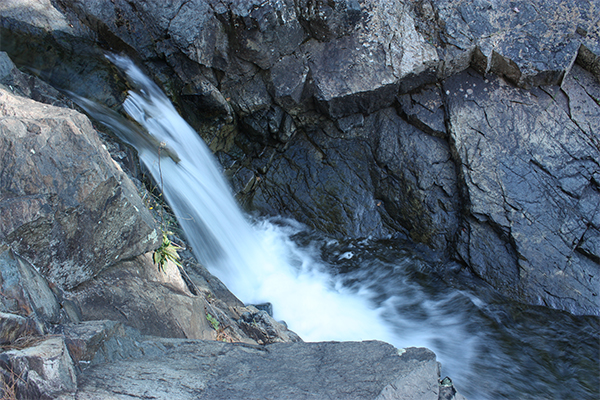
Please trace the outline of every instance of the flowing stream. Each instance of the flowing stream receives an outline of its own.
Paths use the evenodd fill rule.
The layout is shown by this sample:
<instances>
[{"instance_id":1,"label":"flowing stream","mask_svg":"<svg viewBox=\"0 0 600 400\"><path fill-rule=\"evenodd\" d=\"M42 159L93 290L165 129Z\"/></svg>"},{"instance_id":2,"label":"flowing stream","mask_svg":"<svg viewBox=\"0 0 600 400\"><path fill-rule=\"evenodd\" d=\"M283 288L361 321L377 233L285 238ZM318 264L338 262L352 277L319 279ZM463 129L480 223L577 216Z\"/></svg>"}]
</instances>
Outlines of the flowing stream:
<instances>
[{"instance_id":1,"label":"flowing stream","mask_svg":"<svg viewBox=\"0 0 600 400\"><path fill-rule=\"evenodd\" d=\"M123 105L124 109L143 129L103 107L81 98L76 99L92 116L110 127L138 150L140 158L161 188L198 260L202 263L245 303L272 302L276 320L283 320L306 341L379 339L399 347L424 346L434 350L443 367L442 374L451 376L458 390L469 399L596 399L599 391L599 327L597 318L574 317L568 314L506 302L485 289L475 290L471 286L451 285L429 273L432 267L409 246L393 239L383 240L337 241L323 237L294 221L281 218L250 217L243 214L236 203L216 161L197 133L183 120L161 90L126 58L110 56L111 61L125 72L133 87Z\"/></svg>"}]
</instances>

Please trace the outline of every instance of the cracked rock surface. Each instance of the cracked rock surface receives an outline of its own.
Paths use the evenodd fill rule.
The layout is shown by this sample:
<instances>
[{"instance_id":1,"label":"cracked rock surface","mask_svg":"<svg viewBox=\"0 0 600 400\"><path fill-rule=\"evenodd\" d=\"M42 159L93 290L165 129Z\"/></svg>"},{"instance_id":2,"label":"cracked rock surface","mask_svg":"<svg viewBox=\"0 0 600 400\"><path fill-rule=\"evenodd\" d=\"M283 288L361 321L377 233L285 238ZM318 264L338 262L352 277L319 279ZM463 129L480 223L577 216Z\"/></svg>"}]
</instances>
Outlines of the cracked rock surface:
<instances>
[{"instance_id":1,"label":"cracked rock surface","mask_svg":"<svg viewBox=\"0 0 600 400\"><path fill-rule=\"evenodd\" d=\"M448 79L444 85L454 154L460 162L461 184L466 200L468 214L459 233L458 253L475 269L476 273L510 296L553 307L593 314L598 313L599 255L595 243L599 237L600 197L598 174L600 170L600 152L598 146L598 117L600 110L597 95L585 91L585 82L594 79L584 70L576 65L562 87L552 87L526 91L512 87L498 78L483 79L479 74L468 71ZM583 113L580 103L589 103Z\"/></svg>"}]
</instances>

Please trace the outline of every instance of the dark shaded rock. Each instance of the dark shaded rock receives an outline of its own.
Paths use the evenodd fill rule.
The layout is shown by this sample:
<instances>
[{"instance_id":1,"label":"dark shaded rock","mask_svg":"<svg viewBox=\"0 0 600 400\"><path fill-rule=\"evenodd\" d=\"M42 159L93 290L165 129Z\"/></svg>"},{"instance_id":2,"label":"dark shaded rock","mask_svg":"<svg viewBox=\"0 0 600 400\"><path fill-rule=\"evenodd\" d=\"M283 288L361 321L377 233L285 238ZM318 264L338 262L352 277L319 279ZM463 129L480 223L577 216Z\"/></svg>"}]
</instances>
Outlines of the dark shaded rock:
<instances>
[{"instance_id":1,"label":"dark shaded rock","mask_svg":"<svg viewBox=\"0 0 600 400\"><path fill-rule=\"evenodd\" d=\"M442 23L436 24L441 41L445 46L459 48L460 52L451 56L460 56L461 52L473 55L473 66L483 72L493 72L522 87L560 84L577 58L581 46L585 47L590 65L595 63L600 53L600 32L599 28L600 10L589 2L567 2L562 0L497 2L482 0L467 3L460 0L444 0L433 3L437 20ZM451 73L459 72L450 68Z\"/></svg>"},{"instance_id":2,"label":"dark shaded rock","mask_svg":"<svg viewBox=\"0 0 600 400\"><path fill-rule=\"evenodd\" d=\"M134 49L147 58L157 55L154 48L155 42L161 32L154 28L154 19L141 19L135 11L135 5L126 1L118 0L114 2L93 2L77 0L58 0L64 15L76 15L82 24L97 35L97 40L115 49L123 50L128 48Z\"/></svg>"},{"instance_id":3,"label":"dark shaded rock","mask_svg":"<svg viewBox=\"0 0 600 400\"><path fill-rule=\"evenodd\" d=\"M221 115L231 119L233 111L227 101L219 91L208 80L204 79L195 84L187 84L183 89L181 95L189 101L190 99L196 106L207 114L212 114Z\"/></svg>"},{"instance_id":4,"label":"dark shaded rock","mask_svg":"<svg viewBox=\"0 0 600 400\"><path fill-rule=\"evenodd\" d=\"M363 24L367 21L369 16L367 11L358 0L339 0L333 1L311 0L301 0L297 2L297 6L300 11L300 21L306 26L312 37L320 41L329 41L350 34L357 29L357 25Z\"/></svg>"},{"instance_id":5,"label":"dark shaded rock","mask_svg":"<svg viewBox=\"0 0 600 400\"><path fill-rule=\"evenodd\" d=\"M21 68L27 68L48 82L63 89L78 93L83 87L95 98L112 105L116 104L123 88L102 51L95 45L99 35L87 27L72 10L61 7L49 0L38 1L22 0L10 0L0 4L0 35L3 39L0 43L0 50L7 52L15 63Z\"/></svg>"},{"instance_id":6,"label":"dark shaded rock","mask_svg":"<svg viewBox=\"0 0 600 400\"><path fill-rule=\"evenodd\" d=\"M445 113L439 87L432 87L413 94L405 94L397 97L398 103L398 111L401 116L413 125L425 133L442 138L447 138L447 134L445 124Z\"/></svg>"},{"instance_id":7,"label":"dark shaded rock","mask_svg":"<svg viewBox=\"0 0 600 400\"><path fill-rule=\"evenodd\" d=\"M67 99L57 90L45 82L38 78L30 75L27 75L18 70L12 61L5 52L0 52L0 83L6 86L8 90L25 97L27 97L39 102L56 106L73 108L73 104Z\"/></svg>"},{"instance_id":8,"label":"dark shaded rock","mask_svg":"<svg viewBox=\"0 0 600 400\"><path fill-rule=\"evenodd\" d=\"M0 353L0 372L5 385L13 388L17 399L33 399L48 400L55 399L61 394L74 392L77 388L77 379L71 358L62 337L49 337L35 345L21 350L11 350Z\"/></svg>"},{"instance_id":9,"label":"dark shaded rock","mask_svg":"<svg viewBox=\"0 0 600 400\"><path fill-rule=\"evenodd\" d=\"M314 398L381 399L408 398L437 400L439 391L439 366L433 353L425 349L411 348L400 350L382 342L314 343L284 343L258 347L201 341L162 340L138 342L139 356L129 359L119 359L90 367L80 379L76 398L81 400L119 395L126 395L130 398L143 398L147 392L159 399L293 398Z\"/></svg>"},{"instance_id":10,"label":"dark shaded rock","mask_svg":"<svg viewBox=\"0 0 600 400\"><path fill-rule=\"evenodd\" d=\"M306 135L296 137L281 155L275 157L270 168L254 192L253 205L264 210L276 205L272 211L289 213L308 225L333 235L369 236L380 237L395 231L406 232L414 241L427 244L444 252L453 238L458 222L459 204L455 170L448 145L445 141L421 132L398 116L390 107L366 117L357 114L338 120L339 129L329 123L317 120Z\"/></svg>"},{"instance_id":11,"label":"dark shaded rock","mask_svg":"<svg viewBox=\"0 0 600 400\"><path fill-rule=\"evenodd\" d=\"M87 117L74 111L33 102L0 89L0 96L2 104L0 126L2 133L0 151L2 170L0 177L0 238L37 267L43 275L64 288L71 288L87 280L120 258L127 258L153 250L159 242L152 218L143 205L132 183L115 164L101 144Z\"/></svg>"},{"instance_id":12,"label":"dark shaded rock","mask_svg":"<svg viewBox=\"0 0 600 400\"><path fill-rule=\"evenodd\" d=\"M230 44L235 56L252 63L264 70L271 68L275 62L284 56L292 54L306 38L306 34L299 23L294 2L290 0L264 2L257 0L244 1L246 2L230 1L228 5L230 12Z\"/></svg>"},{"instance_id":13,"label":"dark shaded rock","mask_svg":"<svg viewBox=\"0 0 600 400\"><path fill-rule=\"evenodd\" d=\"M295 114L305 108L307 108L306 103L310 103L311 92L310 91L310 86L306 84L309 79L309 69L306 57L302 54L294 54L283 57L277 61L270 70L270 75L268 83L273 101L289 113Z\"/></svg>"},{"instance_id":14,"label":"dark shaded rock","mask_svg":"<svg viewBox=\"0 0 600 400\"><path fill-rule=\"evenodd\" d=\"M600 307L598 288L600 284L597 248L589 238L597 236L600 193L595 177L600 167L600 152L594 131L600 117L600 107L587 92L597 93L598 87L584 70L575 67L564 83L565 90L555 87L529 92L514 88L497 78L484 79L472 71L449 78L444 85L453 150L460 163L460 184L468 201L466 210L469 216L459 238L459 253L477 274L507 295L528 302L567 310L579 314L598 314Z\"/></svg>"},{"instance_id":15,"label":"dark shaded rock","mask_svg":"<svg viewBox=\"0 0 600 400\"><path fill-rule=\"evenodd\" d=\"M263 109L248 116L243 118L241 122L246 134L250 135L254 141L258 142L264 145L269 144L277 146L277 142L285 144L293 137L297 129L293 119L290 115L285 113L281 107L273 106L267 109Z\"/></svg>"},{"instance_id":16,"label":"dark shaded rock","mask_svg":"<svg viewBox=\"0 0 600 400\"><path fill-rule=\"evenodd\" d=\"M275 157L267 173L253 192L253 206L263 210L295 216L302 222L319 230L334 235L371 236L380 236L388 232L382 225L376 200L373 196L373 185L368 167L372 161L371 149L365 137L358 134L343 135L331 123L321 126L313 126L307 135L296 135L284 153Z\"/></svg>"},{"instance_id":17,"label":"dark shaded rock","mask_svg":"<svg viewBox=\"0 0 600 400\"><path fill-rule=\"evenodd\" d=\"M259 344L267 344L285 342L302 342L301 338L293 332L289 331L285 325L274 320L268 312L257 307L250 306L248 311L243 313L238 323L239 326L248 336ZM271 310L272 313L272 305Z\"/></svg>"},{"instance_id":18,"label":"dark shaded rock","mask_svg":"<svg viewBox=\"0 0 600 400\"><path fill-rule=\"evenodd\" d=\"M388 225L399 231L406 231L413 241L426 244L435 249L444 252L452 241L458 224L460 205L458 195L455 166L447 142L439 138L428 135L410 125L399 117L391 108L368 117L365 122L365 132L378 132L370 135L375 161L371 172L375 185L375 197L380 199L388 217L385 220Z\"/></svg>"}]
</instances>

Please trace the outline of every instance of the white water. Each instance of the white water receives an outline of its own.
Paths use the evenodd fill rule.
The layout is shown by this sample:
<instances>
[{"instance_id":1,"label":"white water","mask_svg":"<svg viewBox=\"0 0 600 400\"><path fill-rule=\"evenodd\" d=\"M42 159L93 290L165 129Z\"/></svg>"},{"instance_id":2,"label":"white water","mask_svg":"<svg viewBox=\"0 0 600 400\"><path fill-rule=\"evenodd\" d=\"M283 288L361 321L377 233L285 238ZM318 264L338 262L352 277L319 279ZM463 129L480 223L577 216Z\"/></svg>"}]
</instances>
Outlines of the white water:
<instances>
[{"instance_id":1,"label":"white water","mask_svg":"<svg viewBox=\"0 0 600 400\"><path fill-rule=\"evenodd\" d=\"M443 374L451 376L458 389L470 399L520 398L551 398L560 392L563 398L583 398L593 390L588 382L597 382L597 348L587 334L598 330L585 322L535 315L512 323L505 309L484 302L471 294L418 284L408 274L420 261L408 255L398 255L380 245L374 252L382 251L382 260L369 256L370 250L357 245L350 249L333 242L311 240L309 245L298 246L291 238L307 229L295 221L262 219L251 224L238 208L216 162L206 145L178 114L164 94L127 59L111 55L110 60L125 72L134 87L124 104L124 110L145 129L140 128L114 112L77 96L77 102L98 120L109 126L138 150L139 156L160 186L167 201L176 215L197 258L237 296L246 303L272 302L276 319L283 320L306 341L347 340L384 340L398 347L424 346L434 350L443 367ZM357 262L360 267L348 273L332 275L329 271L346 262ZM563 337L580 335L583 331L581 343L593 343L582 350L577 340L564 342ZM583 367L571 369L571 365L581 364L580 350L592 361ZM323 261L326 254L333 254L334 264ZM567 356L553 355L557 350Z\"/></svg>"},{"instance_id":2,"label":"white water","mask_svg":"<svg viewBox=\"0 0 600 400\"><path fill-rule=\"evenodd\" d=\"M125 139L137 148L141 160L161 187L164 195L184 231L196 257L239 298L246 303L272 302L274 309L274 317L287 323L289 327L307 341L376 339L393 342L393 335L380 316L380 311L371 307L366 299L336 284L330 275L322 271L315 257L298 249L282 229L266 222L252 227L237 205L214 157L200 137L179 115L168 99L153 82L144 75L130 60L117 56L110 56L111 61L125 72L135 87L123 104L125 111L168 150L159 150L144 138L144 133L125 133ZM109 122L105 116L103 121L119 132L124 129L116 118ZM93 113L93 105L89 102L86 108Z\"/></svg>"}]
</instances>

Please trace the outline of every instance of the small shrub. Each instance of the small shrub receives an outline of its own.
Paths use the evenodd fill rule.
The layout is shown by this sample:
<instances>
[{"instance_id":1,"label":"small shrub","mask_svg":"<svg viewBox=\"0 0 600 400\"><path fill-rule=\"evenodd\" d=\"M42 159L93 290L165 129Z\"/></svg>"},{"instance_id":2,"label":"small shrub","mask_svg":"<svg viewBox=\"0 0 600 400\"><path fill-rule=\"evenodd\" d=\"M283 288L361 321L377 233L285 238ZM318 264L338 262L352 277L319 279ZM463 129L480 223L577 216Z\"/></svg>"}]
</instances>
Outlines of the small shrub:
<instances>
[{"instance_id":1,"label":"small shrub","mask_svg":"<svg viewBox=\"0 0 600 400\"><path fill-rule=\"evenodd\" d=\"M168 237L169 232L163 232L163 239L161 245L153 254L153 260L155 264L157 264L160 270L165 271L165 263L169 260L175 263L176 265L181 266L180 257L177 251L180 247L172 243Z\"/></svg>"}]
</instances>

